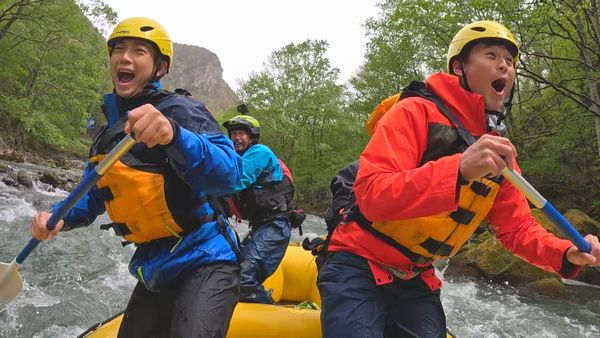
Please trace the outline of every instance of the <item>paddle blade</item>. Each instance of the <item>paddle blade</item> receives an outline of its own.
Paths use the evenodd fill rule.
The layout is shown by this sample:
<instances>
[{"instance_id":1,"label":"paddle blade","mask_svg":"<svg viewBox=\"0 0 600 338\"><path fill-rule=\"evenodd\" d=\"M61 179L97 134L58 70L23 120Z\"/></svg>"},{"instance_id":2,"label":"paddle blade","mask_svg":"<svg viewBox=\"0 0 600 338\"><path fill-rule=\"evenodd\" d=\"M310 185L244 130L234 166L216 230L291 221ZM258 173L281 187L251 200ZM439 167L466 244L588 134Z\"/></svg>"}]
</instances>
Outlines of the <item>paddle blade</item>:
<instances>
[{"instance_id":1,"label":"paddle blade","mask_svg":"<svg viewBox=\"0 0 600 338\"><path fill-rule=\"evenodd\" d=\"M9 264L0 262L0 304L6 304L15 299L22 289L22 280L20 275L18 271L18 264L14 261Z\"/></svg>"}]
</instances>

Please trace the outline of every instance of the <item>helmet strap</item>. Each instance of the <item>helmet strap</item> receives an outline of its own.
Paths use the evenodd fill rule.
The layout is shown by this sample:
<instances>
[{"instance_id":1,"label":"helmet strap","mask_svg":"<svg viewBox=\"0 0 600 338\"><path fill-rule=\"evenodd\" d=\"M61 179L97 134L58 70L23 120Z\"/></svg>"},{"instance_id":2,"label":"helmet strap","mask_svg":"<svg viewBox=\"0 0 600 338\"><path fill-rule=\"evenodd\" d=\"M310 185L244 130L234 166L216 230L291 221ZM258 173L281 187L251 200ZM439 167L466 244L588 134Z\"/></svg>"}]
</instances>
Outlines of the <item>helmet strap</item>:
<instances>
[{"instance_id":1,"label":"helmet strap","mask_svg":"<svg viewBox=\"0 0 600 338\"><path fill-rule=\"evenodd\" d=\"M158 73L160 68L161 62L165 61L161 53L157 50L156 56L153 67L153 76L150 81L152 83L159 81L167 72L165 71L162 75L161 73L160 77Z\"/></svg>"},{"instance_id":2,"label":"helmet strap","mask_svg":"<svg viewBox=\"0 0 600 338\"><path fill-rule=\"evenodd\" d=\"M470 92L472 92L472 91L468 83L467 77L463 67L463 65L462 61L459 60L460 64L460 68L461 72L460 81L461 84L464 89Z\"/></svg>"},{"instance_id":3,"label":"helmet strap","mask_svg":"<svg viewBox=\"0 0 600 338\"><path fill-rule=\"evenodd\" d=\"M513 84L509 98L505 103L504 106L504 111L502 112L497 112L498 114L498 123L500 123L505 119L506 119L511 112L512 111L512 107L513 99L515 91L515 87Z\"/></svg>"}]
</instances>

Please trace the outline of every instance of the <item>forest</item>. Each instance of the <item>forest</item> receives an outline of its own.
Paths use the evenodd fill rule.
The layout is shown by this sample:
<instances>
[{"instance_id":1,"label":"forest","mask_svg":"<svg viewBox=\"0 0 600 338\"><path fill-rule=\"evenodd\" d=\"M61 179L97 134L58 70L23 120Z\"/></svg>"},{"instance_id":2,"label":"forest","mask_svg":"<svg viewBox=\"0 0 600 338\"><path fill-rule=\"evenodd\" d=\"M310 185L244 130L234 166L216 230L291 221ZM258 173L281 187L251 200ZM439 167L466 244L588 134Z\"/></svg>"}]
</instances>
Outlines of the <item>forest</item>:
<instances>
[{"instance_id":1,"label":"forest","mask_svg":"<svg viewBox=\"0 0 600 338\"><path fill-rule=\"evenodd\" d=\"M517 82L512 108L506 119L510 138L519 150L519 162L525 177L561 210L577 207L596 219L600 217L600 23L597 0L539 1L381 0L378 4L378 15L364 22L368 41L364 48L365 62L347 83L339 80L340 71L326 56L330 42L322 40L292 42L271 53L262 70L249 74L248 78L238 84L237 95L261 123L262 131L261 140L275 151L294 173L298 200L308 210L322 211L327 202L329 181L338 169L358 157L368 139L364 124L369 114L380 101L397 92L414 79L423 80L435 72L444 71L448 45L454 34L464 25L476 20L496 20L510 28L520 42L521 52L517 70ZM116 22L116 13L101 0L76 1L68 0L0 0L0 135L7 146L67 153L84 159L91 136L85 125L91 116L102 122L99 105L102 94L111 91L111 84L107 74L106 29ZM238 113L235 106L221 112L213 111L219 122Z\"/></svg>"}]
</instances>

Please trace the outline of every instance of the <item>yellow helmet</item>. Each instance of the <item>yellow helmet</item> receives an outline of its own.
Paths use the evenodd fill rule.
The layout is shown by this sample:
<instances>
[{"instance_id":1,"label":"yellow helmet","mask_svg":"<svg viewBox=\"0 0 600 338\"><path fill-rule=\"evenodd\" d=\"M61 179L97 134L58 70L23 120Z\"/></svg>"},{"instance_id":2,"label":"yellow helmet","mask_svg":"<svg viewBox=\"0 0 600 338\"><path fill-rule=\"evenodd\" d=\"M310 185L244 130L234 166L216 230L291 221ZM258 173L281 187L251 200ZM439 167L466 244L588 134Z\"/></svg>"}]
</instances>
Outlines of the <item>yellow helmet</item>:
<instances>
[{"instance_id":1,"label":"yellow helmet","mask_svg":"<svg viewBox=\"0 0 600 338\"><path fill-rule=\"evenodd\" d=\"M108 39L107 43L109 54L112 52L112 48L116 39L123 38L138 38L149 42L156 46L158 52L162 55L167 58L167 73L168 71L173 59L173 49L172 42L167 32L162 25L152 19L141 17L133 17L121 21L114 29Z\"/></svg>"},{"instance_id":2,"label":"yellow helmet","mask_svg":"<svg viewBox=\"0 0 600 338\"><path fill-rule=\"evenodd\" d=\"M506 27L499 23L492 21L477 21L463 27L454 37L450 43L447 58L448 73L453 73L451 63L454 58L459 55L465 46L477 40L486 39L496 39L501 40L506 43L506 45L513 56L513 64L516 65L519 58L519 48L516 40L511 32Z\"/></svg>"}]
</instances>

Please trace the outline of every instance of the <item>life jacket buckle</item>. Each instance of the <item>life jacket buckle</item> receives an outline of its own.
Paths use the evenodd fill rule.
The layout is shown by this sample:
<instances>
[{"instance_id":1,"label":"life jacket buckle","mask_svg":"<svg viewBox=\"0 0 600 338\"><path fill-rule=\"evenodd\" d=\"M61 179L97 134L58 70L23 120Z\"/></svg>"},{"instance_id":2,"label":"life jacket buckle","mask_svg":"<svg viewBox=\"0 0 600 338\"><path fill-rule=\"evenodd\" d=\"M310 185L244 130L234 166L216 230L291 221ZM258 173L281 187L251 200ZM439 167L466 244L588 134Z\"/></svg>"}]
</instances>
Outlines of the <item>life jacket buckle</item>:
<instances>
[{"instance_id":1,"label":"life jacket buckle","mask_svg":"<svg viewBox=\"0 0 600 338\"><path fill-rule=\"evenodd\" d=\"M406 271L393 268L386 265L384 265L385 269L389 272L394 276L402 280L409 280L419 275L421 271L414 271L410 270Z\"/></svg>"}]
</instances>

